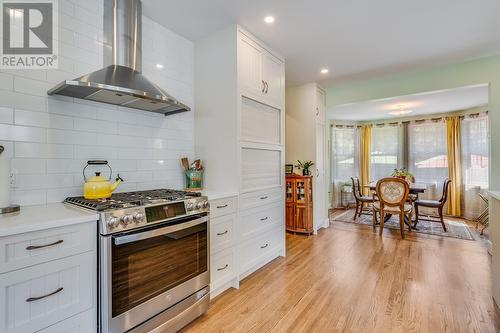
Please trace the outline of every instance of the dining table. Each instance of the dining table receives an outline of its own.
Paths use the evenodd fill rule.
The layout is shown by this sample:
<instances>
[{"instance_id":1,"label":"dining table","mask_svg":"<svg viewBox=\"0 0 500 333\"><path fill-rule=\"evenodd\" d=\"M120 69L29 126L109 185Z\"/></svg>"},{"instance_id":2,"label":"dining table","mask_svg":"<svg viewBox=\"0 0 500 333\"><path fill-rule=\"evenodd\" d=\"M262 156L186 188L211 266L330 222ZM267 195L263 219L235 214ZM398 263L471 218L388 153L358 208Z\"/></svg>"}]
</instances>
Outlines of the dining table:
<instances>
[{"instance_id":1,"label":"dining table","mask_svg":"<svg viewBox=\"0 0 500 333\"><path fill-rule=\"evenodd\" d=\"M414 182L416 183L409 183L409 188L410 192L413 196L409 198L409 199L412 205L415 200L419 200L418 199L419 194L425 193L425 192L427 188L427 184L423 183L418 183ZM418 229L415 221L413 224L405 216L405 224L412 228L414 230L418 230ZM372 191L376 191L376 187L377 181L374 181L364 186L368 188ZM384 223L388 221L392 216L392 214L387 214L384 219ZM375 215L376 220L378 225L379 223L378 219Z\"/></svg>"}]
</instances>

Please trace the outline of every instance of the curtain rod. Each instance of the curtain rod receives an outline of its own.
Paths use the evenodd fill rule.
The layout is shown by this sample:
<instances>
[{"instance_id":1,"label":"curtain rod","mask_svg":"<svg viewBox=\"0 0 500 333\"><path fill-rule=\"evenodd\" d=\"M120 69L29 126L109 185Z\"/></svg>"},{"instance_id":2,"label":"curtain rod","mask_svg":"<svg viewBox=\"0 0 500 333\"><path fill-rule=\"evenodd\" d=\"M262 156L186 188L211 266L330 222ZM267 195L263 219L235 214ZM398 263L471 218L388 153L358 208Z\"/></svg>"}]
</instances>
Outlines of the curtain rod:
<instances>
[{"instance_id":1,"label":"curtain rod","mask_svg":"<svg viewBox=\"0 0 500 333\"><path fill-rule=\"evenodd\" d=\"M393 126L397 126L400 124L408 124L412 123L419 124L424 123L427 121L438 122L446 119L446 115L441 117L426 118L410 120L405 120L396 122L392 122L384 123L386 122L378 123L370 123L377 127L382 127L386 125ZM459 118L462 120L466 118L477 118L482 115L487 115L489 111L480 112L472 113L464 115L459 115ZM353 125L331 124L331 127L342 128L361 128L363 125Z\"/></svg>"}]
</instances>

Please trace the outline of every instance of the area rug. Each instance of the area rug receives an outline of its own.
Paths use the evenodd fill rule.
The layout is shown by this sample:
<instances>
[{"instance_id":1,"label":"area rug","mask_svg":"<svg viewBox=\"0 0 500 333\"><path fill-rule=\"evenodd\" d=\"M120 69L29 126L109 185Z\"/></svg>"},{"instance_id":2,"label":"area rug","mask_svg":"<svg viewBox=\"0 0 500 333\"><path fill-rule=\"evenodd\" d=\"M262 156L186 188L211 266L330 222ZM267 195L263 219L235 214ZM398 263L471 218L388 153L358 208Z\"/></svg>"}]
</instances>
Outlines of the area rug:
<instances>
[{"instance_id":1,"label":"area rug","mask_svg":"<svg viewBox=\"0 0 500 333\"><path fill-rule=\"evenodd\" d=\"M420 220L417 226L418 230L411 230L414 232L433 235L468 240L475 240L468 226L461 222L444 219L447 229L447 233L443 229L441 223L437 222L424 221ZM353 220L354 210L348 210L330 221L336 221L367 225L372 225L372 215L361 215L361 217L357 217L355 221ZM388 221L384 223L384 228L397 229L399 230L399 217L393 215ZM405 224L405 231L408 232L407 226Z\"/></svg>"}]
</instances>

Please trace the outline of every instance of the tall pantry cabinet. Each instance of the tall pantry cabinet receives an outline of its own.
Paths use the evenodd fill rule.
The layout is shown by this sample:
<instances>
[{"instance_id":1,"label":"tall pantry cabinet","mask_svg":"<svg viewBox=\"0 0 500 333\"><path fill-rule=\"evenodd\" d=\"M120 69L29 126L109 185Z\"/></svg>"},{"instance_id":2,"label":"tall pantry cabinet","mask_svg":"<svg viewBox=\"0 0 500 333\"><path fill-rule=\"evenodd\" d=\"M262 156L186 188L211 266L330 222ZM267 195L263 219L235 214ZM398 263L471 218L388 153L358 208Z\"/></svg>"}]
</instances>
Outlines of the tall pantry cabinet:
<instances>
[{"instance_id":1,"label":"tall pantry cabinet","mask_svg":"<svg viewBox=\"0 0 500 333\"><path fill-rule=\"evenodd\" d=\"M286 164L297 164L297 160L310 160L315 163L311 170L313 178L313 228L316 233L318 229L329 226L328 211L328 167L329 163L328 158L328 150L326 108L326 97L325 92L320 86L315 83L310 83L297 86L287 87L286 92L286 124L287 128L286 139Z\"/></svg>"},{"instance_id":2,"label":"tall pantry cabinet","mask_svg":"<svg viewBox=\"0 0 500 333\"><path fill-rule=\"evenodd\" d=\"M232 251L236 267L235 274L237 279L242 279L278 256L285 256L284 189L284 121L285 89L284 62L282 57L241 27L231 26L196 43L195 58L195 141L197 157L204 161L205 171L205 187L208 193L238 193L234 246L224 251Z\"/></svg>"}]
</instances>

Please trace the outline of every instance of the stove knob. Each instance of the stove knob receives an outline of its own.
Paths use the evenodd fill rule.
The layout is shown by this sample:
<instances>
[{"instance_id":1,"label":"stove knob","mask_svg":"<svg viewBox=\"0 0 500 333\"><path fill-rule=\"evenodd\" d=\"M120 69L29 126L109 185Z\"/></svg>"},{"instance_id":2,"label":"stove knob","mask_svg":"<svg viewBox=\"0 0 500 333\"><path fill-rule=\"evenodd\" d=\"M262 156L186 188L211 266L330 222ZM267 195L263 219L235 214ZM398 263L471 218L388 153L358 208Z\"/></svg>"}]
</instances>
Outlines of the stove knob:
<instances>
[{"instance_id":1,"label":"stove knob","mask_svg":"<svg viewBox=\"0 0 500 333\"><path fill-rule=\"evenodd\" d=\"M133 221L133 216L131 215L126 215L121 218L122 223L125 225L125 226L129 224Z\"/></svg>"},{"instance_id":2,"label":"stove knob","mask_svg":"<svg viewBox=\"0 0 500 333\"><path fill-rule=\"evenodd\" d=\"M187 210L190 211L195 209L195 204L191 203L188 203L187 206Z\"/></svg>"},{"instance_id":3,"label":"stove knob","mask_svg":"<svg viewBox=\"0 0 500 333\"><path fill-rule=\"evenodd\" d=\"M210 202L206 201L204 203L204 208L209 208L209 203Z\"/></svg>"},{"instance_id":4,"label":"stove knob","mask_svg":"<svg viewBox=\"0 0 500 333\"><path fill-rule=\"evenodd\" d=\"M197 208L198 209L202 209L204 205L204 203L203 202L199 202L199 204L198 202L196 206Z\"/></svg>"},{"instance_id":5,"label":"stove knob","mask_svg":"<svg viewBox=\"0 0 500 333\"><path fill-rule=\"evenodd\" d=\"M110 217L107 221L107 225L111 228L113 228L117 227L120 222L120 219L117 217Z\"/></svg>"},{"instance_id":6,"label":"stove knob","mask_svg":"<svg viewBox=\"0 0 500 333\"><path fill-rule=\"evenodd\" d=\"M134 220L137 222L142 222L144 220L145 216L143 213L138 212L138 214L137 212L134 216Z\"/></svg>"}]
</instances>

